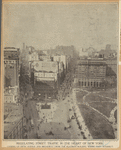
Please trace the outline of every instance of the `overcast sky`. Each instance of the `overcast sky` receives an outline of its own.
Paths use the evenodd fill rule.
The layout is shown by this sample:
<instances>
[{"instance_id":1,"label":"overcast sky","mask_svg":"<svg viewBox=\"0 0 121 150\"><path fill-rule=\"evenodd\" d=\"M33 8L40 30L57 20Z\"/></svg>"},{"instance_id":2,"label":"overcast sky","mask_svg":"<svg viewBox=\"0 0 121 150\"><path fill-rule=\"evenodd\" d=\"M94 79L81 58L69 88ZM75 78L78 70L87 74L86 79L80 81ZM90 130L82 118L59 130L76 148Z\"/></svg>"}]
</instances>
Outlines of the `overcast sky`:
<instances>
[{"instance_id":1,"label":"overcast sky","mask_svg":"<svg viewBox=\"0 0 121 150\"><path fill-rule=\"evenodd\" d=\"M111 44L112 49L118 49L118 36L119 36L118 32L119 28L118 17L118 3L97 3L99 4L93 3L94 4L86 3L87 4L81 3L62 3L58 4L56 3L52 4L52 3L47 4L43 3L13 3L11 4L5 4L4 7L4 46L9 46L21 48L24 42L27 46L32 46L38 49L45 49L54 48L58 45L74 45L78 51L82 48L87 48L92 47L98 50L105 48L106 44Z\"/></svg>"}]
</instances>

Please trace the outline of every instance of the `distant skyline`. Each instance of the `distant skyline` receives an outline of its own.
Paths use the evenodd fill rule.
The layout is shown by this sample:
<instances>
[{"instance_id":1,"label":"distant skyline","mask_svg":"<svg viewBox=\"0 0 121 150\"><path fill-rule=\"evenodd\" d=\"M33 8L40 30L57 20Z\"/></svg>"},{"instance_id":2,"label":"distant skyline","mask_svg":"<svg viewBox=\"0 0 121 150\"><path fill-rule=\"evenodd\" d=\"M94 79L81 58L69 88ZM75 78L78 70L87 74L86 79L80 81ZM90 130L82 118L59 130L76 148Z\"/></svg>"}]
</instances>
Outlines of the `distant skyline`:
<instances>
[{"instance_id":1,"label":"distant skyline","mask_svg":"<svg viewBox=\"0 0 121 150\"><path fill-rule=\"evenodd\" d=\"M60 4L54 3L47 3L49 4L41 3L8 3L4 5L4 15L3 19L4 23L4 46L11 47L15 47L22 48L24 43L29 46L32 46L36 49L47 49L54 48L58 45L62 45L67 46L74 45L78 51L82 49L82 48L86 49L92 47L97 50L105 49L106 45L109 44L111 45L111 49L118 49L119 28L118 15L118 3L58 3Z\"/></svg>"}]
</instances>

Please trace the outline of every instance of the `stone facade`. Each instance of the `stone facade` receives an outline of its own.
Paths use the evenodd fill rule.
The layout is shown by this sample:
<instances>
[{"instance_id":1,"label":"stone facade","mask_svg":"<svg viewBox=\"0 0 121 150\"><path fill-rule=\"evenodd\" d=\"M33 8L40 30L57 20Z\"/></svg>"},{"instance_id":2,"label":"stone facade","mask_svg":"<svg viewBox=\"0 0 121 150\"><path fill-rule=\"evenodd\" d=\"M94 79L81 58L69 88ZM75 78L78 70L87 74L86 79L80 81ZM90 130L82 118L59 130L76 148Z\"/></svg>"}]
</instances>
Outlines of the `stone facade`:
<instances>
[{"instance_id":1,"label":"stone facade","mask_svg":"<svg viewBox=\"0 0 121 150\"><path fill-rule=\"evenodd\" d=\"M77 68L76 69L76 77L78 81L79 85L79 86L86 87L98 87L102 86L102 82L105 80L106 74L106 64L104 60L100 59L88 59L90 60L86 59L88 60L81 60L78 64Z\"/></svg>"}]
</instances>

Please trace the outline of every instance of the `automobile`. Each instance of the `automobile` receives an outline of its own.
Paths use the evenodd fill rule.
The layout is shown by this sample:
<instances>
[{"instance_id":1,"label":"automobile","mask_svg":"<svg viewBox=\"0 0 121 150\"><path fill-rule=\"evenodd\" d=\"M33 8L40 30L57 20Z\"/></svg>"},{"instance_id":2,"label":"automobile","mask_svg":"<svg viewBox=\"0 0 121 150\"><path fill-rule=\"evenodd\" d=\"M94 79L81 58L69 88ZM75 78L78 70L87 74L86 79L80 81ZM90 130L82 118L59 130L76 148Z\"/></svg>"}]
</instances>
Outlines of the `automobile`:
<instances>
[{"instance_id":1,"label":"automobile","mask_svg":"<svg viewBox=\"0 0 121 150\"><path fill-rule=\"evenodd\" d=\"M73 117L72 115L71 119L75 119L74 115Z\"/></svg>"},{"instance_id":2,"label":"automobile","mask_svg":"<svg viewBox=\"0 0 121 150\"><path fill-rule=\"evenodd\" d=\"M67 123L71 122L71 120L70 118L67 122L69 122Z\"/></svg>"}]
</instances>

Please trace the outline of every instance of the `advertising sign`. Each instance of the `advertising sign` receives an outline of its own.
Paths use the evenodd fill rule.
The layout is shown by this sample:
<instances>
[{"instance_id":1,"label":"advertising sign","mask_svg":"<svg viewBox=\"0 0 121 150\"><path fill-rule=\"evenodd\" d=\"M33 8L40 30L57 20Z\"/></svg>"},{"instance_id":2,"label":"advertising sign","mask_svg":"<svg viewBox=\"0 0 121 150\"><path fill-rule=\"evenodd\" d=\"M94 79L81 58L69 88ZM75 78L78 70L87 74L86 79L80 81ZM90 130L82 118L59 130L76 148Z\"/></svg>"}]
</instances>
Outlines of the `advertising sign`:
<instances>
[{"instance_id":1,"label":"advertising sign","mask_svg":"<svg viewBox=\"0 0 121 150\"><path fill-rule=\"evenodd\" d=\"M35 71L41 71L54 72L58 72L58 63L56 62L52 62L38 61L34 61L33 64L32 64Z\"/></svg>"},{"instance_id":2,"label":"advertising sign","mask_svg":"<svg viewBox=\"0 0 121 150\"><path fill-rule=\"evenodd\" d=\"M34 76L38 77L36 78L44 78L44 80L48 80L48 78L54 78L52 79L57 80L57 73L49 73L39 72L35 72ZM43 79L41 79L41 80L42 80Z\"/></svg>"}]
</instances>

